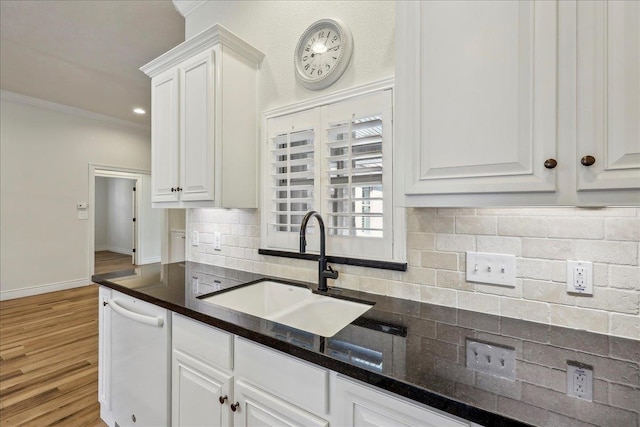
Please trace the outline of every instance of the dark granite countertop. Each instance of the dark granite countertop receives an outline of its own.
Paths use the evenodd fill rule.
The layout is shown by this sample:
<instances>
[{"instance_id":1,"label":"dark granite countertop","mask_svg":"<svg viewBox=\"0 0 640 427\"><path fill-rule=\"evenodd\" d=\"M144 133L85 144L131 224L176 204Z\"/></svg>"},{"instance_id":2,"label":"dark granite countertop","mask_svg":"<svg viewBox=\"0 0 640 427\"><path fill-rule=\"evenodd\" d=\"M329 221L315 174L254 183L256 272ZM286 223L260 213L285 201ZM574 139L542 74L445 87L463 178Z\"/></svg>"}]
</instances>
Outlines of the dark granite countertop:
<instances>
[{"instance_id":1,"label":"dark granite countertop","mask_svg":"<svg viewBox=\"0 0 640 427\"><path fill-rule=\"evenodd\" d=\"M203 302L199 296L265 277L261 275L191 262L164 265L152 264L130 271L94 276L92 281L119 291L354 378L485 426L539 425L544 426L640 426L640 341L621 338L378 295L334 288L329 293L335 296L359 299L375 303L372 309L332 337L325 338L253 316ZM515 379L507 379L466 368L466 343L467 339L513 348L516 354ZM567 396L567 360L593 367L593 401ZM193 278L198 278L198 290L193 285Z\"/></svg>"}]
</instances>

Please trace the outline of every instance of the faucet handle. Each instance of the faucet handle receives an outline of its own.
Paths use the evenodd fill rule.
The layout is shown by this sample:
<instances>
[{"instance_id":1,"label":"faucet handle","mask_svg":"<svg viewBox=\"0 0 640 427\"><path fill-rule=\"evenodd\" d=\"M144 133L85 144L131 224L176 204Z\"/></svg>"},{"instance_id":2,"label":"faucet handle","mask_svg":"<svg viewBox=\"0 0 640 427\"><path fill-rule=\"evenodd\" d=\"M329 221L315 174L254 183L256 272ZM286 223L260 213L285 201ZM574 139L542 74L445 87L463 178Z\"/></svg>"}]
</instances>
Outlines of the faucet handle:
<instances>
[{"instance_id":1,"label":"faucet handle","mask_svg":"<svg viewBox=\"0 0 640 427\"><path fill-rule=\"evenodd\" d=\"M326 270L322 272L322 276L331 279L337 279L339 274L338 275L338 271L333 270L331 266L327 264L326 269Z\"/></svg>"}]
</instances>

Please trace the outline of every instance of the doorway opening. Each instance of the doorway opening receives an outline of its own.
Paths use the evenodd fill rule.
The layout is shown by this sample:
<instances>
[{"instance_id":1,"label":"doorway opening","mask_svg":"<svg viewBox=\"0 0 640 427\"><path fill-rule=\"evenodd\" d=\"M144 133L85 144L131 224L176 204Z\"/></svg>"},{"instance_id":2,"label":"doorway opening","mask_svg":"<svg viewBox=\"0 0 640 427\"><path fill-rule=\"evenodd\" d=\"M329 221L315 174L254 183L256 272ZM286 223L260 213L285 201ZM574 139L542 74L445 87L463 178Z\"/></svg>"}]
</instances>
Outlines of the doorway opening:
<instances>
[{"instance_id":1,"label":"doorway opening","mask_svg":"<svg viewBox=\"0 0 640 427\"><path fill-rule=\"evenodd\" d=\"M137 179L130 178L103 176L95 176L95 197L94 258L95 274L99 274L135 268L137 262L136 251L137 232L136 228L136 191Z\"/></svg>"},{"instance_id":2,"label":"doorway opening","mask_svg":"<svg viewBox=\"0 0 640 427\"><path fill-rule=\"evenodd\" d=\"M90 181L89 202L93 207L90 211L90 247L93 252L90 257L90 271L94 274L102 274L116 271L135 270L139 265L161 262L161 244L165 210L151 208L151 175L147 172L90 165Z\"/></svg>"}]
</instances>

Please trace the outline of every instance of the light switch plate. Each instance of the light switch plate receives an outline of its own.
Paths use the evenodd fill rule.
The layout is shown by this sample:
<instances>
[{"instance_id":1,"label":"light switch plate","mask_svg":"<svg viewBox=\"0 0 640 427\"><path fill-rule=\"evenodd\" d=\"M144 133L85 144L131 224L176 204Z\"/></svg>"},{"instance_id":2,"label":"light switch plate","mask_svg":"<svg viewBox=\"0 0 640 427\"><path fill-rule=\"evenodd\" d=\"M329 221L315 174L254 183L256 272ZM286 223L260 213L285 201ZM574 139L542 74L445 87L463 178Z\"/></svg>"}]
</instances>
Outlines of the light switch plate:
<instances>
[{"instance_id":1,"label":"light switch plate","mask_svg":"<svg viewBox=\"0 0 640 427\"><path fill-rule=\"evenodd\" d=\"M199 244L199 232L194 230L193 232L192 230L192 241L191 239L192 246L198 246Z\"/></svg>"},{"instance_id":2,"label":"light switch plate","mask_svg":"<svg viewBox=\"0 0 640 427\"><path fill-rule=\"evenodd\" d=\"M515 354L515 349L488 343L480 342L468 339L466 342L466 367L470 369L513 380L515 379L515 365L516 361Z\"/></svg>"},{"instance_id":3,"label":"light switch plate","mask_svg":"<svg viewBox=\"0 0 640 427\"><path fill-rule=\"evenodd\" d=\"M515 286L515 256L511 255L490 253L470 252L466 252L466 280L472 282L488 283L493 284L507 286Z\"/></svg>"}]
</instances>

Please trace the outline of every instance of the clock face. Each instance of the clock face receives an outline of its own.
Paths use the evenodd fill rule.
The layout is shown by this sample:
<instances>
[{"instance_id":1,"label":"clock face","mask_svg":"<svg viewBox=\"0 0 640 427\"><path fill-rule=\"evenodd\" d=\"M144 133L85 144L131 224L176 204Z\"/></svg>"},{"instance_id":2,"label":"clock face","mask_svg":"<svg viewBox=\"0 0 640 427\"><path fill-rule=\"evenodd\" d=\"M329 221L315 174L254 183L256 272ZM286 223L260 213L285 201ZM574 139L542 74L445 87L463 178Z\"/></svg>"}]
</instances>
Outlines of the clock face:
<instances>
[{"instance_id":1,"label":"clock face","mask_svg":"<svg viewBox=\"0 0 640 427\"><path fill-rule=\"evenodd\" d=\"M351 35L347 27L339 21L331 19L325 19L312 24L302 35L296 48L295 57L296 74L299 80L305 87L315 90L325 88L337 80L346 68L350 59L352 50L352 42Z\"/></svg>"}]
</instances>

